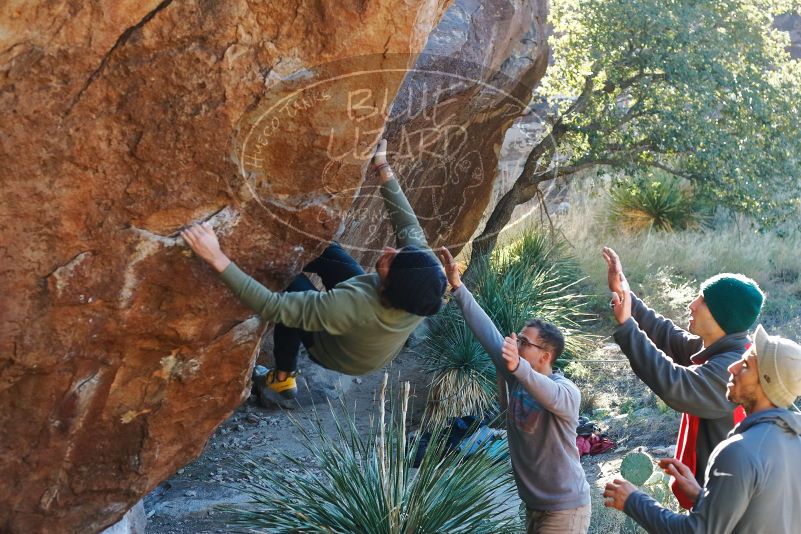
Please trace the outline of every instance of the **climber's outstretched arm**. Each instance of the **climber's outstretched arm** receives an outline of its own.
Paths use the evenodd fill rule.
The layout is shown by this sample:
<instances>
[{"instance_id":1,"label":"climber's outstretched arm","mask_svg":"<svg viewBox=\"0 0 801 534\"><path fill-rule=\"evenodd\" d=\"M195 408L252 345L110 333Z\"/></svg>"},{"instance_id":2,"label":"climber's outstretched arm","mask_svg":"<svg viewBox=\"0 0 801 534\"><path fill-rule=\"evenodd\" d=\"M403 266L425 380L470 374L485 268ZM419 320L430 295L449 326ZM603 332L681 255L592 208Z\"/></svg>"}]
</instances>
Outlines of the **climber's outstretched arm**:
<instances>
[{"instance_id":1,"label":"climber's outstretched arm","mask_svg":"<svg viewBox=\"0 0 801 534\"><path fill-rule=\"evenodd\" d=\"M372 163L372 169L378 172L381 192L385 206L388 211L396 238L398 247L413 245L424 249L429 248L423 231L412 208L395 177L394 173L386 158L387 141L383 138L378 144Z\"/></svg>"}]
</instances>

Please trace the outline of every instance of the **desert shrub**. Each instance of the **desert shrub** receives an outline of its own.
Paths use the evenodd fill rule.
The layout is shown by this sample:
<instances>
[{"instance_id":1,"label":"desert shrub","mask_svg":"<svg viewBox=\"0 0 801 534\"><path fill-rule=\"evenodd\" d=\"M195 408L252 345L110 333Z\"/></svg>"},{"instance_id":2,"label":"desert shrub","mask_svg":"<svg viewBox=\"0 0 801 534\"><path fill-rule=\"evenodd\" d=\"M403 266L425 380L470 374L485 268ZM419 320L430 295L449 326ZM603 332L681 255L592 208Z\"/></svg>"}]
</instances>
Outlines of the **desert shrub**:
<instances>
[{"instance_id":1,"label":"desert shrub","mask_svg":"<svg viewBox=\"0 0 801 534\"><path fill-rule=\"evenodd\" d=\"M490 413L495 405L495 368L484 350L466 324L456 303L449 303L432 322L425 341L425 350L423 364L425 370L433 376L429 396L429 412L432 418L443 422L453 417L471 414L481 418Z\"/></svg>"},{"instance_id":2,"label":"desert shrub","mask_svg":"<svg viewBox=\"0 0 801 534\"><path fill-rule=\"evenodd\" d=\"M589 299L581 289L580 284L583 280L580 269L570 253L569 245L561 235L548 233L545 228L529 228L507 246L499 248L488 261L484 260L474 267L471 290L482 307L492 319L500 331L506 335L519 330L528 319L537 318L554 324L562 330L566 343L560 366L586 348L589 338L585 327L593 316L587 312Z\"/></svg>"},{"instance_id":3,"label":"desert shrub","mask_svg":"<svg viewBox=\"0 0 801 534\"><path fill-rule=\"evenodd\" d=\"M242 489L251 496L253 502L241 507L225 507L232 515L232 526L278 533L339 533L402 534L438 532L473 533L515 532L519 529L515 505L510 503L514 488L508 461L499 459L483 450L468 457L458 450L446 454L438 437L444 429L423 424L422 430L431 430L432 437L417 470L413 466L419 442L416 438L407 439L408 382L399 401L390 402L390 412L385 411L386 374L378 410L378 423L365 433L357 428L355 420L343 403L339 412L333 409L336 431L329 434L319 421L309 430L296 420L305 437L305 444L314 462L305 462L285 453L280 461L292 469L277 468L274 461L266 463L247 462L242 465L250 480Z\"/></svg>"},{"instance_id":4,"label":"desert shrub","mask_svg":"<svg viewBox=\"0 0 801 534\"><path fill-rule=\"evenodd\" d=\"M586 348L590 338L583 329L591 316L587 313L588 299L579 288L580 270L570 254L564 239L550 235L546 231L532 228L525 231L509 244L496 250L491 257L470 266L471 274L467 282L477 301L504 335L519 331L527 319L537 318L553 323L562 330L566 341L565 351L556 366L562 366L576 354ZM457 304L451 301L433 320L425 342L424 367L432 376L432 388L428 399L432 417L442 419L469 414L482 416L494 406L495 370L490 360L465 323Z\"/></svg>"},{"instance_id":5,"label":"desert shrub","mask_svg":"<svg viewBox=\"0 0 801 534\"><path fill-rule=\"evenodd\" d=\"M634 233L649 230L653 230L670 232L698 228L708 219L702 207L701 203L697 201L692 188L680 179L667 175L652 174L641 178L625 178L614 181L609 193L607 214L612 225Z\"/></svg>"}]
</instances>

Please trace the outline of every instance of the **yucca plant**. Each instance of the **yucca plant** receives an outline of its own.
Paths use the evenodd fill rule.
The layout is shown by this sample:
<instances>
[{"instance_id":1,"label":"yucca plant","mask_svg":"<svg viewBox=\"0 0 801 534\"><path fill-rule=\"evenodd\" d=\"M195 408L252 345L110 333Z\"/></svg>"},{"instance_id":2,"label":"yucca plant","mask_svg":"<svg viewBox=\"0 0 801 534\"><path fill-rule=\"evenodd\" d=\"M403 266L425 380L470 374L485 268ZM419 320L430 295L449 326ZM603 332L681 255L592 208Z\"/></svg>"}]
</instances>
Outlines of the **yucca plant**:
<instances>
[{"instance_id":1,"label":"yucca plant","mask_svg":"<svg viewBox=\"0 0 801 534\"><path fill-rule=\"evenodd\" d=\"M407 441L406 422L409 394L408 382L404 386L399 411L395 410L399 403L392 403L389 414L385 412L386 374L380 400L377 426L365 434L357 429L355 421L342 403L342 415L334 414L336 433L330 435L318 420L312 431L304 431L305 445L315 461L314 467L285 454L282 460L300 474L290 474L272 464L266 465L249 462L247 472L254 481L243 488L253 499L251 506L226 508L233 516L232 524L253 531L261 530L278 533L406 534L425 533L490 533L519 531L516 512L508 502L514 491L508 461L495 459L484 450L468 457L457 451L446 453L439 439L443 428L428 428L433 434L418 469L412 467L419 442L416 438Z\"/></svg>"},{"instance_id":2,"label":"yucca plant","mask_svg":"<svg viewBox=\"0 0 801 534\"><path fill-rule=\"evenodd\" d=\"M575 288L575 282L567 284L563 282L550 270L528 278L517 272L507 273L506 276L488 277L483 280L483 285L477 288L476 298L493 320L501 332L506 335L520 330L527 319L538 318L557 325L565 336L565 350L556 365L560 367L587 348L590 336L582 331L582 324L588 320L590 315L583 311L587 308L588 298Z\"/></svg>"},{"instance_id":3,"label":"yucca plant","mask_svg":"<svg viewBox=\"0 0 801 534\"><path fill-rule=\"evenodd\" d=\"M582 324L591 317L586 311L589 299L578 290L579 269L568 253L566 241L533 228L527 230L508 246L499 249L488 259L482 258L473 265L469 282L476 299L502 333L518 332L527 319L539 318L557 325L565 334L566 348L559 366L587 347L589 337L582 332ZM465 415L485 416L495 405L495 372L491 362L466 325L456 304L450 302L433 320L425 342L424 364L427 371L432 374L432 388L429 395L429 409L431 416L439 420Z\"/></svg>"},{"instance_id":4,"label":"yucca plant","mask_svg":"<svg viewBox=\"0 0 801 534\"><path fill-rule=\"evenodd\" d=\"M570 252L570 246L567 240L560 235L544 231L540 227L530 226L523 230L518 237L505 246L498 248L494 256L493 262L501 271L505 266L525 265L534 272L539 272L550 269L566 282L576 281L581 278L581 273L577 263Z\"/></svg>"},{"instance_id":5,"label":"yucca plant","mask_svg":"<svg viewBox=\"0 0 801 534\"><path fill-rule=\"evenodd\" d=\"M615 182L610 189L608 203L609 222L630 232L638 232L646 230L653 230L670 232L698 228L704 224L707 218L694 196L692 189L679 178L662 174L654 174L638 179L626 178Z\"/></svg>"},{"instance_id":6,"label":"yucca plant","mask_svg":"<svg viewBox=\"0 0 801 534\"><path fill-rule=\"evenodd\" d=\"M503 334L520 331L527 319L538 318L557 325L565 336L566 345L560 366L587 347L590 336L583 331L583 326L592 316L588 313L589 299L578 287L582 279L577 264L567 252L566 243L561 237L547 235L544 231L530 229L518 241L496 251L490 261L483 261L476 266L473 292L477 300Z\"/></svg>"},{"instance_id":7,"label":"yucca plant","mask_svg":"<svg viewBox=\"0 0 801 534\"><path fill-rule=\"evenodd\" d=\"M451 302L432 320L425 342L425 350L423 356L423 369L433 376L429 392L428 413L429 417L438 423L444 423L454 417L472 414L482 419L492 411L495 404L495 370L489 358L465 322L455 302Z\"/></svg>"}]
</instances>

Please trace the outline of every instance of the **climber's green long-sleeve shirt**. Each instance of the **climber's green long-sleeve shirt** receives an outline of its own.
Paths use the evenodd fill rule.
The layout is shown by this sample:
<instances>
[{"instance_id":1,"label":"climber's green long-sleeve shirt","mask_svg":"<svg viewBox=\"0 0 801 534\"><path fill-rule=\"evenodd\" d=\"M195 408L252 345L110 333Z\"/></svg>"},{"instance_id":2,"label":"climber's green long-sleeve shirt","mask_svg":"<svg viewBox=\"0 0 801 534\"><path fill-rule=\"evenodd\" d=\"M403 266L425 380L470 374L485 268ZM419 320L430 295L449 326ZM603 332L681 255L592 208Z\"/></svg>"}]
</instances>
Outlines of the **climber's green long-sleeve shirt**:
<instances>
[{"instance_id":1,"label":"climber's green long-sleeve shirt","mask_svg":"<svg viewBox=\"0 0 801 534\"><path fill-rule=\"evenodd\" d=\"M348 375L361 375L385 366L400 350L411 333L424 318L405 311L382 306L380 296L380 280L378 274L366 274L354 277L338 284L329 291L281 292L271 291L242 271L232 262L219 276L241 301L258 313L263 320L276 322L313 333L314 343L310 353L325 367ZM424 234L409 203L396 180L392 179L381 186L380 190L394 229L398 246L413 245L428 249Z\"/></svg>"}]
</instances>

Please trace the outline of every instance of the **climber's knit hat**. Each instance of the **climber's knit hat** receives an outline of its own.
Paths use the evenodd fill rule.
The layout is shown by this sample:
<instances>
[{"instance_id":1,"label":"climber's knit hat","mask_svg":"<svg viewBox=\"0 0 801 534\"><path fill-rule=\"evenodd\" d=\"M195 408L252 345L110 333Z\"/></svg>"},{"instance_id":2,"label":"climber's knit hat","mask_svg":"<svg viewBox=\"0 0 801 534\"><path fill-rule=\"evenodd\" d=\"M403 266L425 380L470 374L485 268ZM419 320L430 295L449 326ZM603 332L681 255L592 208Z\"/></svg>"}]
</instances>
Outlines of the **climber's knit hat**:
<instances>
[{"instance_id":1,"label":"climber's knit hat","mask_svg":"<svg viewBox=\"0 0 801 534\"><path fill-rule=\"evenodd\" d=\"M714 319L726 334L746 331L755 323L764 302L764 294L755 281L741 274L723 273L708 279L701 284L701 294Z\"/></svg>"},{"instance_id":2,"label":"climber's knit hat","mask_svg":"<svg viewBox=\"0 0 801 534\"><path fill-rule=\"evenodd\" d=\"M391 306L416 315L427 316L436 314L442 306L443 298L447 283L444 271L439 261L431 251L409 245L400 249L391 262L388 274L384 285L383 294Z\"/></svg>"},{"instance_id":3,"label":"climber's knit hat","mask_svg":"<svg viewBox=\"0 0 801 534\"><path fill-rule=\"evenodd\" d=\"M769 336L761 325L757 325L754 337L759 373L760 384L769 400L778 407L784 408L792 405L797 397L801 395L801 346L791 340L775 336Z\"/></svg>"}]
</instances>

